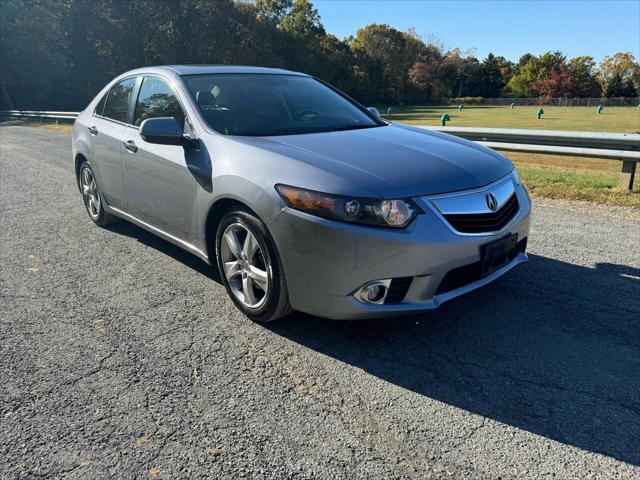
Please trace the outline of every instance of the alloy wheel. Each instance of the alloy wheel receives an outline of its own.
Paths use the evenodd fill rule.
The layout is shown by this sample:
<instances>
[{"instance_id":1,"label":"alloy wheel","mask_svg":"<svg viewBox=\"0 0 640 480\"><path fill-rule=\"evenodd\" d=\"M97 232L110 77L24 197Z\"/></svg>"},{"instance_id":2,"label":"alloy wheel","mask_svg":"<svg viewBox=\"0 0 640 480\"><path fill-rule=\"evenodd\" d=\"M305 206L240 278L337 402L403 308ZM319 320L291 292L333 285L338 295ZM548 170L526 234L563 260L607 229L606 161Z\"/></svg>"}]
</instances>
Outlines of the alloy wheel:
<instances>
[{"instance_id":1,"label":"alloy wheel","mask_svg":"<svg viewBox=\"0 0 640 480\"><path fill-rule=\"evenodd\" d=\"M220 251L224 273L231 291L236 298L245 306L254 309L259 308L267 301L270 285L270 277L268 273L270 269L263 251L253 233L243 225L239 223L233 223L227 227L223 234Z\"/></svg>"},{"instance_id":2,"label":"alloy wheel","mask_svg":"<svg viewBox=\"0 0 640 480\"><path fill-rule=\"evenodd\" d=\"M98 219L101 209L101 202L95 178L90 168L86 167L82 170L80 178L81 188L86 208L89 214L94 221Z\"/></svg>"}]
</instances>

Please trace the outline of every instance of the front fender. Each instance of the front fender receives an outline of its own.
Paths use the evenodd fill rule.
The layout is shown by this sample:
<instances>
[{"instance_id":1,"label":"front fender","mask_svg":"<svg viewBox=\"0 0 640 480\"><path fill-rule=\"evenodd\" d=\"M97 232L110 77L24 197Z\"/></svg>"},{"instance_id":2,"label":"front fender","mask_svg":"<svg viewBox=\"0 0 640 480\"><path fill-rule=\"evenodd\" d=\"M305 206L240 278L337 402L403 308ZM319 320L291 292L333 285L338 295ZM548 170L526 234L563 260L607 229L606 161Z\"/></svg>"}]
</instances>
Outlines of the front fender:
<instances>
[{"instance_id":1,"label":"front fender","mask_svg":"<svg viewBox=\"0 0 640 480\"><path fill-rule=\"evenodd\" d=\"M198 235L202 248L206 251L207 220L209 212L222 200L233 200L245 205L253 211L261 221L267 225L275 218L285 205L272 185L269 189L243 177L231 174L214 177L213 182L212 194L201 195L196 210L198 230Z\"/></svg>"}]
</instances>

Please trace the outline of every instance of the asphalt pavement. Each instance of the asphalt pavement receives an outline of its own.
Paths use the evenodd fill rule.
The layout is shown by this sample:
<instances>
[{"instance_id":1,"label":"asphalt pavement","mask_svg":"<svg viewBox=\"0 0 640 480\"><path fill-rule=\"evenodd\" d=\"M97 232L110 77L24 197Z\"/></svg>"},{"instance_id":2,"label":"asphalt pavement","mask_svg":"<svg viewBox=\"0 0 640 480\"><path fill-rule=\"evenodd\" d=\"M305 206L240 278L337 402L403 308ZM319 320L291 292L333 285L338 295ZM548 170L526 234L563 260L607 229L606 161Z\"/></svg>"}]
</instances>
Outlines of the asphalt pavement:
<instances>
[{"instance_id":1,"label":"asphalt pavement","mask_svg":"<svg viewBox=\"0 0 640 480\"><path fill-rule=\"evenodd\" d=\"M640 216L635 210L535 199L528 263L489 286L444 305L439 311L410 318L340 323L298 314L265 327L250 322L235 309L214 271L203 262L125 221L104 229L95 226L86 215L73 175L69 134L29 127L1 126L0 135L0 478L160 478L297 478L304 479L471 478L640 478Z\"/></svg>"}]
</instances>

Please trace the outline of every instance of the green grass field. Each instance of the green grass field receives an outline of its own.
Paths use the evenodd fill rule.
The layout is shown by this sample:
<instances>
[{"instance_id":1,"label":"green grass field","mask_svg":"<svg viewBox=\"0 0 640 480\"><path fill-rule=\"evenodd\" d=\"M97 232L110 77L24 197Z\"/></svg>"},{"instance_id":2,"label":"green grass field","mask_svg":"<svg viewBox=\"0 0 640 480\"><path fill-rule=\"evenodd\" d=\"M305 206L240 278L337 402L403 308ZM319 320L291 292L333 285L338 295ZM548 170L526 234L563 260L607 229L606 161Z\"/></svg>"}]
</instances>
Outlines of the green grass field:
<instances>
[{"instance_id":1,"label":"green grass field","mask_svg":"<svg viewBox=\"0 0 640 480\"><path fill-rule=\"evenodd\" d=\"M455 126L560 130L592 131L605 132L640 132L640 113L636 107L605 107L604 113L597 115L595 107L543 107L545 113L540 121L536 117L536 111L541 107L511 107L467 106L462 112L455 106L407 106L405 107L393 107L394 111L390 117L383 115L393 121L411 124L434 125L439 125L442 113L448 113L450 120L446 125ZM385 114L388 110L384 107L379 110Z\"/></svg>"}]
</instances>

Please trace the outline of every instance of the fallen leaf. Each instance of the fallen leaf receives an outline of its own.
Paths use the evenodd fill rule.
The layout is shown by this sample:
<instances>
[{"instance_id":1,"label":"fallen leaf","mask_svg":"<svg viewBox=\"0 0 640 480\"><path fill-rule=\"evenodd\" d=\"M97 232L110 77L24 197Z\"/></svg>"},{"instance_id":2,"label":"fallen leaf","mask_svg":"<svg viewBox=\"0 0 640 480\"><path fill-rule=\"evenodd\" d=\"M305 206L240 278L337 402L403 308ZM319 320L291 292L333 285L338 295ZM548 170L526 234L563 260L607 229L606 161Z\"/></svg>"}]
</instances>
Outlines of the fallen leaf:
<instances>
[{"instance_id":1,"label":"fallen leaf","mask_svg":"<svg viewBox=\"0 0 640 480\"><path fill-rule=\"evenodd\" d=\"M207 455L218 456L222 454L222 449L214 447L209 447L205 449L205 453L209 454Z\"/></svg>"}]
</instances>

